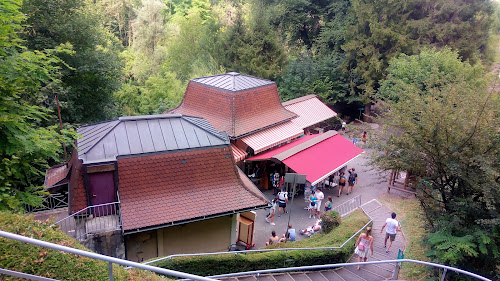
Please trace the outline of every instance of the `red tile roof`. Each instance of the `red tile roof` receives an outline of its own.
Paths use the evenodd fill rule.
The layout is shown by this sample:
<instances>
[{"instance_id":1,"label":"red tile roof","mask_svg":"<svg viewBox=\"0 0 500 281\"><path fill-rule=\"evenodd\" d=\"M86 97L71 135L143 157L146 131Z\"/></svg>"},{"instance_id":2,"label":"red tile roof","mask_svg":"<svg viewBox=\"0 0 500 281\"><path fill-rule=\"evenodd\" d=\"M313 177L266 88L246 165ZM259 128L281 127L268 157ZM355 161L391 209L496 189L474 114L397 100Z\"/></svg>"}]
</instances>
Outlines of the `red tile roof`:
<instances>
[{"instance_id":1,"label":"red tile roof","mask_svg":"<svg viewBox=\"0 0 500 281\"><path fill-rule=\"evenodd\" d=\"M118 159L119 188L123 223L123 230L132 230L213 215L267 205L267 201L258 189L243 182L237 172L229 150L230 146L229 147L186 151L147 156Z\"/></svg>"},{"instance_id":2,"label":"red tile roof","mask_svg":"<svg viewBox=\"0 0 500 281\"><path fill-rule=\"evenodd\" d=\"M250 89L238 91L232 91L202 84L192 80L188 85L182 103L176 108L170 111L170 113L178 113L186 115L199 116L208 120L217 130L226 132L230 137L235 138L244 136L297 117L296 114L285 109L280 102L276 84L274 83Z\"/></svg>"},{"instance_id":3,"label":"red tile roof","mask_svg":"<svg viewBox=\"0 0 500 281\"><path fill-rule=\"evenodd\" d=\"M45 182L44 186L48 189L66 179L70 168L68 168L68 163L63 163L65 164L60 164L52 167L50 168L46 171Z\"/></svg>"}]
</instances>

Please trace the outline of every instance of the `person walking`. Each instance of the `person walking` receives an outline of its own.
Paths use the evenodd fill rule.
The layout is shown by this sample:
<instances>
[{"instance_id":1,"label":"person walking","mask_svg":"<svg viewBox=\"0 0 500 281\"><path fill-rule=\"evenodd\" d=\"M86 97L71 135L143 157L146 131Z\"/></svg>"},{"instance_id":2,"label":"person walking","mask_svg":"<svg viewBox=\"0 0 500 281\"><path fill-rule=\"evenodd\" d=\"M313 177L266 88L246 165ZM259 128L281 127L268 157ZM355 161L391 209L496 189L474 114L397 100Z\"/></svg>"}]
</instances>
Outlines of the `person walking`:
<instances>
[{"instance_id":1,"label":"person walking","mask_svg":"<svg viewBox=\"0 0 500 281\"><path fill-rule=\"evenodd\" d=\"M367 227L365 233L361 233L356 243L355 244L355 251L354 253L358 255L358 262L362 262L361 261L363 258L365 263L367 260L368 251L370 248L371 252L371 256L373 257L373 243L374 239L371 235L371 231L372 231L371 227ZM360 265L358 265L357 267L358 271L360 269Z\"/></svg>"},{"instance_id":2,"label":"person walking","mask_svg":"<svg viewBox=\"0 0 500 281\"><path fill-rule=\"evenodd\" d=\"M284 191L283 187L280 192L278 194L278 207L279 205L278 213L278 217L282 216L281 215L281 211L283 208L283 212L285 215L286 211L286 207L288 202L288 193Z\"/></svg>"},{"instance_id":3,"label":"person walking","mask_svg":"<svg viewBox=\"0 0 500 281\"><path fill-rule=\"evenodd\" d=\"M316 191L316 195L317 199L316 204L316 209L315 214L317 218L320 218L321 214L321 210L322 202L324 198L324 194L319 187L318 189L317 187Z\"/></svg>"},{"instance_id":4,"label":"person walking","mask_svg":"<svg viewBox=\"0 0 500 281\"><path fill-rule=\"evenodd\" d=\"M271 203L272 205L270 212L270 214L266 217L266 221L272 225L275 225L274 221L276 209L278 204L278 199L276 196L272 201Z\"/></svg>"},{"instance_id":5,"label":"person walking","mask_svg":"<svg viewBox=\"0 0 500 281\"><path fill-rule=\"evenodd\" d=\"M345 176L345 173L343 172L340 173L339 184L339 189L338 196L339 198L342 192L344 187L345 187L347 180Z\"/></svg>"},{"instance_id":6,"label":"person walking","mask_svg":"<svg viewBox=\"0 0 500 281\"><path fill-rule=\"evenodd\" d=\"M353 188L355 184L357 181L357 176L358 176L356 172L355 173L355 168L352 168L348 170L349 174L348 182L348 186L347 195L349 195L349 193L352 193Z\"/></svg>"},{"instance_id":7,"label":"person walking","mask_svg":"<svg viewBox=\"0 0 500 281\"><path fill-rule=\"evenodd\" d=\"M384 228L387 226L386 234L384 242L384 248L386 248L386 253L389 253L389 251L392 245L392 243L395 239L397 231L401 230L399 221L395 219L397 214L393 212L391 215L391 218L388 218L382 227L380 233L382 233ZM387 247L387 242L390 237L389 245Z\"/></svg>"},{"instance_id":8,"label":"person walking","mask_svg":"<svg viewBox=\"0 0 500 281\"><path fill-rule=\"evenodd\" d=\"M361 147L362 149L365 144L366 146L367 141L367 133L368 132L364 131L361 138L361 144L362 142Z\"/></svg>"}]
</instances>

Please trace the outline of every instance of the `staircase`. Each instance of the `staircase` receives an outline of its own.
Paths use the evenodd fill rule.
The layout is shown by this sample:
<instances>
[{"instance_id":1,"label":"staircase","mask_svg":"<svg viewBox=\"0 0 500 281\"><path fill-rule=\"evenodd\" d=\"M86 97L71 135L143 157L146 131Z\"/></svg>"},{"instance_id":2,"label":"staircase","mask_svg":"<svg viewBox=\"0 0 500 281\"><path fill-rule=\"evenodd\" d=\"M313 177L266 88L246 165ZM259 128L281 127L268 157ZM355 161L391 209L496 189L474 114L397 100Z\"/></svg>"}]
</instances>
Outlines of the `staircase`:
<instances>
[{"instance_id":1,"label":"staircase","mask_svg":"<svg viewBox=\"0 0 500 281\"><path fill-rule=\"evenodd\" d=\"M358 271L355 266L347 266L326 270L298 272L267 274L224 278L220 278L220 280L233 281L252 281L256 280L263 281L328 281L326 280L350 281L359 280L364 281L393 279L395 264L375 264L373 265L362 265ZM365 211L373 220L372 235L374 238L374 254L372 258L370 251L368 261L396 260L398 256L399 249L404 250L404 246L406 242L405 238L402 232L398 232L396 239L393 243L388 254L384 248L385 230L381 233L379 233L386 219L390 217L392 211L376 200L372 200L361 206ZM353 255L348 262L357 262L357 255Z\"/></svg>"}]
</instances>

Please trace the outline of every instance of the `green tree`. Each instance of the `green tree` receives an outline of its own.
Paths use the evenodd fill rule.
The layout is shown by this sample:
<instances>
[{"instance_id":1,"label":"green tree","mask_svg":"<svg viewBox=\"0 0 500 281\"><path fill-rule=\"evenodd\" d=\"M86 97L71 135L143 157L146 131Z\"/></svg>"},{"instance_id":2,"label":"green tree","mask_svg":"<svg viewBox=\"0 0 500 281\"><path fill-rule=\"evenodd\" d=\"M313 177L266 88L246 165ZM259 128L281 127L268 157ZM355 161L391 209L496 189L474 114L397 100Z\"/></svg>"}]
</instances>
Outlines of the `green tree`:
<instances>
[{"instance_id":1,"label":"green tree","mask_svg":"<svg viewBox=\"0 0 500 281\"><path fill-rule=\"evenodd\" d=\"M431 2L422 0L396 1L385 0L381 1L351 0L352 8L356 18L356 22L349 30L346 43L342 47L348 59L347 69L360 76L362 80L360 84L354 85L354 93L359 94L364 104L370 104L373 100L375 94L380 86L380 82L386 77L389 61L402 53L409 55L415 54L422 48L431 46L439 48L448 46L459 53L462 60L474 62L484 58L491 30L492 16L491 1L452 1L440 0Z\"/></svg>"},{"instance_id":2,"label":"green tree","mask_svg":"<svg viewBox=\"0 0 500 281\"><path fill-rule=\"evenodd\" d=\"M374 162L384 169L399 169L408 171L417 177L417 192L426 213L430 227L428 243L431 249L428 254L433 260L491 277L498 273L498 267L500 186L499 179L499 147L500 138L498 117L500 106L498 94L487 89L488 81L481 65L461 62L458 53L445 49L441 52L425 49L418 55L411 56L401 55L392 61L388 69L389 75L380 88L380 97L386 109L381 120L384 124L384 130L378 137L376 148L387 153L374 155Z\"/></svg>"},{"instance_id":3,"label":"green tree","mask_svg":"<svg viewBox=\"0 0 500 281\"><path fill-rule=\"evenodd\" d=\"M349 87L348 78L343 70L343 66L344 58L334 53L330 55L313 57L310 53L305 53L298 58L287 65L284 73L278 84L278 89L282 100L286 101L292 99L311 94L316 94L323 101L332 105L338 102L346 101L346 95L349 91Z\"/></svg>"},{"instance_id":4,"label":"green tree","mask_svg":"<svg viewBox=\"0 0 500 281\"><path fill-rule=\"evenodd\" d=\"M43 176L50 160L58 161L61 150L61 144L69 139L60 133L56 126L41 127L42 122L48 119L48 110L33 103L38 95L42 88L50 84L60 84L59 74L62 61L52 54L58 52L70 53L65 45L56 50L36 51L27 51L17 34L23 32L21 24L24 18L20 10L21 1L0 1L0 166L0 209L20 209L25 204L36 204L40 203L38 195L42 193Z\"/></svg>"},{"instance_id":5,"label":"green tree","mask_svg":"<svg viewBox=\"0 0 500 281\"><path fill-rule=\"evenodd\" d=\"M29 27L25 35L28 48L32 50L41 50L54 48L60 44L67 43L72 45L74 53L59 55L70 68L63 68L62 83L59 88L63 119L70 122L90 122L108 119L114 113L112 93L120 88L123 64L119 56L122 48L117 39L104 25L104 18L98 7L91 2L86 2L82 0L27 0L23 2L22 12L31 16L26 20ZM52 95L53 89L47 89L48 94Z\"/></svg>"},{"instance_id":6,"label":"green tree","mask_svg":"<svg viewBox=\"0 0 500 281\"><path fill-rule=\"evenodd\" d=\"M168 37L167 58L164 64L164 68L177 75L177 78L182 81L197 77L217 74L220 70L216 61L213 57L214 47L217 29L214 18L210 16L210 20L204 20L198 10L193 8L189 10L184 17L174 16L171 24L176 26L178 31ZM205 15L206 19L209 16Z\"/></svg>"},{"instance_id":7,"label":"green tree","mask_svg":"<svg viewBox=\"0 0 500 281\"><path fill-rule=\"evenodd\" d=\"M221 32L216 45L217 60L222 64L224 68L268 79L275 79L280 76L285 62L285 53L283 47L280 43L276 31L272 29L270 22L270 15L266 10L266 6L260 1L256 1L252 6L252 13L246 23L240 6L238 12L233 23L222 32Z\"/></svg>"}]
</instances>

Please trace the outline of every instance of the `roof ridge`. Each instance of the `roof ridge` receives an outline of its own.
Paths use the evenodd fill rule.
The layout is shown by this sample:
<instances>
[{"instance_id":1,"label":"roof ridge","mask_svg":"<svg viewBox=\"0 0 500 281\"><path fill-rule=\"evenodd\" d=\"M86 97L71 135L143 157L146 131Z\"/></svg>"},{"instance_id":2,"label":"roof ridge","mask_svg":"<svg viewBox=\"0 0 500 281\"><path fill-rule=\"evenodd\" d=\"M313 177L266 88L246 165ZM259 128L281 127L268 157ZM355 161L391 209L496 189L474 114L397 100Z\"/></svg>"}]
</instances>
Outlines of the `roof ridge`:
<instances>
[{"instance_id":1,"label":"roof ridge","mask_svg":"<svg viewBox=\"0 0 500 281\"><path fill-rule=\"evenodd\" d=\"M318 97L314 94L309 94L311 95L308 95L296 98L288 101L282 102L282 104L284 107L292 104L298 103L303 101L308 100L315 97L317 98Z\"/></svg>"},{"instance_id":2,"label":"roof ridge","mask_svg":"<svg viewBox=\"0 0 500 281\"><path fill-rule=\"evenodd\" d=\"M108 123L116 122L116 124L107 129L106 133L104 134L96 141L89 147L85 149L86 150L81 152L84 154L85 154L91 150L93 148L105 137L115 128L122 122L118 119L114 120L105 122L101 122L96 124L91 124L94 125Z\"/></svg>"},{"instance_id":3,"label":"roof ridge","mask_svg":"<svg viewBox=\"0 0 500 281\"><path fill-rule=\"evenodd\" d=\"M224 141L229 141L229 137L227 137L227 139L216 129L211 125L209 121L202 117L187 115L181 115L181 119L183 117L188 117L183 119L197 127L215 136ZM214 131L218 132L218 134L214 134L212 131L212 130L207 130L207 129L202 127L198 124L187 118L194 118L202 120L204 120L213 128L213 132Z\"/></svg>"}]
</instances>

